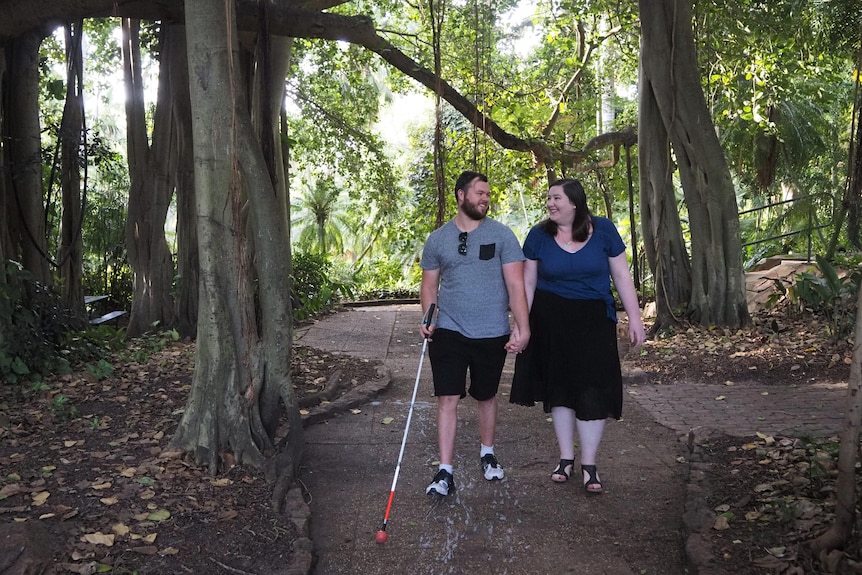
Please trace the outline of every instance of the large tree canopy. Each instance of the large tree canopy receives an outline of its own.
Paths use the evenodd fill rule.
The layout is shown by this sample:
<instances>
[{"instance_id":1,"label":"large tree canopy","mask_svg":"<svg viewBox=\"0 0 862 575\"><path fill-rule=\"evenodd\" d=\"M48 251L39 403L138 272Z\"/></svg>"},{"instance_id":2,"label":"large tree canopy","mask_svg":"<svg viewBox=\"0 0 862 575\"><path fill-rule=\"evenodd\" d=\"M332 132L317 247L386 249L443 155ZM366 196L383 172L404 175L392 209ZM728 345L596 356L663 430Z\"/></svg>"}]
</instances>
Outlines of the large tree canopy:
<instances>
[{"instance_id":1,"label":"large tree canopy","mask_svg":"<svg viewBox=\"0 0 862 575\"><path fill-rule=\"evenodd\" d=\"M345 41L362 46L375 53L396 69L419 82L433 92L439 91L441 97L477 127L486 133L503 148L532 153L538 164L542 165L562 160L569 164L580 163L596 146L595 142L583 151L574 151L561 147L551 148L541 136L525 137L510 133L484 114L475 104L432 71L408 56L378 33L372 20L365 16L347 16L320 11L345 2L289 1L267 7L267 24L270 34L287 37ZM17 35L21 31L53 21L60 22L72 17L122 16L131 18L173 21L185 21L181 3L166 5L155 0L148 2L143 0L121 4L96 0L40 5L38 9L29 8L21 13L15 13L14 1L0 9L0 13L18 14L4 19L0 25L0 37ZM254 0L237 0L236 5L238 29L254 31L258 29L257 17L259 4ZM632 134L624 133L617 136L604 135L601 144L606 146L631 144Z\"/></svg>"}]
</instances>

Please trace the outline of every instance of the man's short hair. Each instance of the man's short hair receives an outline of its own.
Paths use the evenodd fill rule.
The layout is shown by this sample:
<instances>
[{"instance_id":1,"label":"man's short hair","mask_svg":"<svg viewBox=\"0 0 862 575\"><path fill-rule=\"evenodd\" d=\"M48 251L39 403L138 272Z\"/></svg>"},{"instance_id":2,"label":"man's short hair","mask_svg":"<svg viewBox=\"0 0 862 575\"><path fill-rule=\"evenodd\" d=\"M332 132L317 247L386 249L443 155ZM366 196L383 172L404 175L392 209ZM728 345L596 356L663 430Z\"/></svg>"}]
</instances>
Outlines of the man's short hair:
<instances>
[{"instance_id":1,"label":"man's short hair","mask_svg":"<svg viewBox=\"0 0 862 575\"><path fill-rule=\"evenodd\" d=\"M464 190L466 195L467 189L472 182L477 179L486 183L488 182L487 176L478 172L470 171L463 171L456 180L455 185L456 202L457 200L457 190Z\"/></svg>"}]
</instances>

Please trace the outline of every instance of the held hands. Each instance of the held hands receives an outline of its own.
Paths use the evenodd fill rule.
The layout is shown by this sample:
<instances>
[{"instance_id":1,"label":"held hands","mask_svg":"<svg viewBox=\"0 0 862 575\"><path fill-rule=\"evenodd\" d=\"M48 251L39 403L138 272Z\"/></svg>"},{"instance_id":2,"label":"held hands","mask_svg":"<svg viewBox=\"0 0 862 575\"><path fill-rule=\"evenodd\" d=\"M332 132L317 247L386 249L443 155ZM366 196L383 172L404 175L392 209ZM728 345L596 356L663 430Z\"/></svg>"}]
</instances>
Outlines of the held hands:
<instances>
[{"instance_id":1,"label":"held hands","mask_svg":"<svg viewBox=\"0 0 862 575\"><path fill-rule=\"evenodd\" d=\"M530 337L530 333L529 329L521 330L517 324L515 324L510 335L509 341L504 346L507 352L517 354L522 352L526 347L529 342Z\"/></svg>"}]
</instances>

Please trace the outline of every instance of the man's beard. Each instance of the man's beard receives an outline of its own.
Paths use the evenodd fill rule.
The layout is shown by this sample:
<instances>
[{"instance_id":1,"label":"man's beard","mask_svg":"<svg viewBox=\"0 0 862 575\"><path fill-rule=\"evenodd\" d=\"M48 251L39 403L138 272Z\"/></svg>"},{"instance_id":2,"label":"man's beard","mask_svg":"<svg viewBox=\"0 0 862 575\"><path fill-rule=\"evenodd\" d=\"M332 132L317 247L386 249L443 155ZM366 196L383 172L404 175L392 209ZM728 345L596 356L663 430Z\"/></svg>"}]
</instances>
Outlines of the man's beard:
<instances>
[{"instance_id":1,"label":"man's beard","mask_svg":"<svg viewBox=\"0 0 862 575\"><path fill-rule=\"evenodd\" d=\"M469 202L466 198L463 200L461 210L470 218L474 220L482 220L486 216L488 209L486 205L484 212L480 210L479 204Z\"/></svg>"}]
</instances>

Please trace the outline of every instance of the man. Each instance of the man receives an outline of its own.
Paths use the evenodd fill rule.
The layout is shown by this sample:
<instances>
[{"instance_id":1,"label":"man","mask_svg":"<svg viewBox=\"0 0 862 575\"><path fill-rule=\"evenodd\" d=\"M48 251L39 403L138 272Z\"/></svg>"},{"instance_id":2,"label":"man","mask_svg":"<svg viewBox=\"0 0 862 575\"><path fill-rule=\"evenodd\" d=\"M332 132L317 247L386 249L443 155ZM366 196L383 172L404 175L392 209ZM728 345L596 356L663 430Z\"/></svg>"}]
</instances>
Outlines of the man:
<instances>
[{"instance_id":1,"label":"man","mask_svg":"<svg viewBox=\"0 0 862 575\"><path fill-rule=\"evenodd\" d=\"M433 302L439 311L436 322L421 326L420 331L429 341L429 351L436 398L440 468L425 493L445 496L454 490L453 463L458 401L467 395L466 372L470 370L470 395L477 400L480 438L480 460L485 480L500 480L504 473L493 452L497 410L496 395L507 352L520 353L527 345L530 335L528 311L523 278L523 253L516 237L508 227L486 216L490 201L490 189L486 175L466 170L456 180L455 191L458 207L458 215L428 236L422 256L421 306L426 311ZM514 329L510 330L508 309L514 317Z\"/></svg>"}]
</instances>

